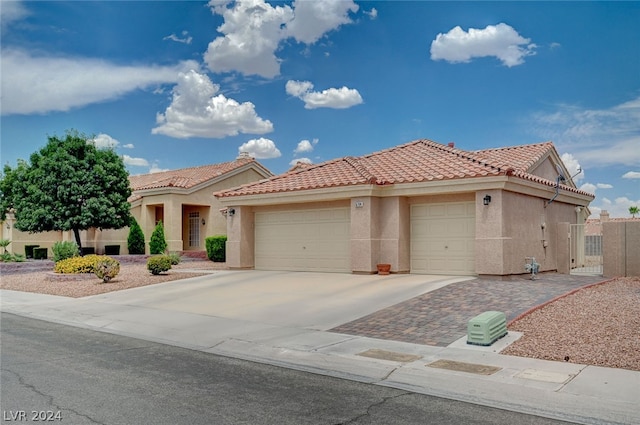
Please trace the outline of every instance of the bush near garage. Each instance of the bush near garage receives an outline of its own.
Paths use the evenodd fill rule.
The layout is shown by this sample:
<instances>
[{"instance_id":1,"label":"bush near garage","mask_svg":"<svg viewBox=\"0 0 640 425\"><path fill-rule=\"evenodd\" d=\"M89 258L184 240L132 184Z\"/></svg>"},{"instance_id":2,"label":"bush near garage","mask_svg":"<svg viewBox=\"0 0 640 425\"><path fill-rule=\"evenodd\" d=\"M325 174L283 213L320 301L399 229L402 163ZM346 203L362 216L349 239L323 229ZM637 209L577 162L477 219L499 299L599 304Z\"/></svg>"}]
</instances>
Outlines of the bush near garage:
<instances>
[{"instance_id":1,"label":"bush near garage","mask_svg":"<svg viewBox=\"0 0 640 425\"><path fill-rule=\"evenodd\" d=\"M153 256L148 258L147 263L147 269L154 275L158 275L163 272L167 271L171 269L171 258L167 255L159 255Z\"/></svg>"},{"instance_id":2,"label":"bush near garage","mask_svg":"<svg viewBox=\"0 0 640 425\"><path fill-rule=\"evenodd\" d=\"M212 236L205 239L207 255L210 260L216 262L226 262L226 246L227 236L223 235L215 235L217 236Z\"/></svg>"}]
</instances>

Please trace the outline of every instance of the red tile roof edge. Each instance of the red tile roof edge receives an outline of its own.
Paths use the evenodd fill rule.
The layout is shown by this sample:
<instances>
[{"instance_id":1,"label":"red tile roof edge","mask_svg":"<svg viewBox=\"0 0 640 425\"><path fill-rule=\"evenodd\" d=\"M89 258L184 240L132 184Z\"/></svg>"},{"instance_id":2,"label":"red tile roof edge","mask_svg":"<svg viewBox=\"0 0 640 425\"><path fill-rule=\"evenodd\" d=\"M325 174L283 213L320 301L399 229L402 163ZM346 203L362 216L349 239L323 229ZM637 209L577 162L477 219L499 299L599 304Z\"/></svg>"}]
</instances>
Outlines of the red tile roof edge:
<instances>
[{"instance_id":1,"label":"red tile roof edge","mask_svg":"<svg viewBox=\"0 0 640 425\"><path fill-rule=\"evenodd\" d=\"M374 176L359 160L373 157L415 145L420 144L448 153L453 154L460 158L493 170L494 174L512 176L553 187L557 186L556 182L508 166L495 164L481 158L483 153L496 152L534 147L538 146L544 148L527 164L530 168L551 152L556 151L552 142L543 142L534 144L513 146L474 151L464 151L453 146L445 145L426 139L420 139L414 141L375 152L358 157L349 156L330 160L317 164L313 164L304 168L292 169L285 173L230 189L214 193L215 197L248 196L269 193L276 193L355 185L375 184L379 185L394 184ZM263 184L277 180L284 179L296 174L310 172L319 168L332 165L342 161L346 162L362 177L361 181L321 185L313 187L277 190L249 193L242 193L242 189ZM567 191L593 197L594 195L582 190L561 184L560 189ZM442 178L448 180L481 177L485 175L470 176L451 176Z\"/></svg>"}]
</instances>

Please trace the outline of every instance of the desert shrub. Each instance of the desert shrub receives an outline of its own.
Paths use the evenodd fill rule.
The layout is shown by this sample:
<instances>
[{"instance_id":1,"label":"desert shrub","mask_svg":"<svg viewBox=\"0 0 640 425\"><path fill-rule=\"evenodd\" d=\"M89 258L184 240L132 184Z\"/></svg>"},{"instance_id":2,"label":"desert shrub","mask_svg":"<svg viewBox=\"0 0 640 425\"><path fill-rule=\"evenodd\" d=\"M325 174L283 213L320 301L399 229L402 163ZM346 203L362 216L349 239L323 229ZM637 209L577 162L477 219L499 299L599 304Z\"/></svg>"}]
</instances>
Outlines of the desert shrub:
<instances>
[{"instance_id":1,"label":"desert shrub","mask_svg":"<svg viewBox=\"0 0 640 425\"><path fill-rule=\"evenodd\" d=\"M54 262L59 262L59 261L74 257L79 255L79 249L77 244L73 241L59 241L55 242L52 248L54 257Z\"/></svg>"},{"instance_id":2,"label":"desert shrub","mask_svg":"<svg viewBox=\"0 0 640 425\"><path fill-rule=\"evenodd\" d=\"M9 244L11 244L11 240L7 239L0 239L0 246L2 249L3 254L8 252L6 250Z\"/></svg>"},{"instance_id":3,"label":"desert shrub","mask_svg":"<svg viewBox=\"0 0 640 425\"><path fill-rule=\"evenodd\" d=\"M145 253L145 245L144 234L141 228L133 216L131 222L129 233L127 241L128 250L129 254L133 254L137 255Z\"/></svg>"},{"instance_id":4,"label":"desert shrub","mask_svg":"<svg viewBox=\"0 0 640 425\"><path fill-rule=\"evenodd\" d=\"M226 262L226 249L225 247L227 239L227 236L223 235L215 235L217 236L212 236L205 239L207 255L210 260L216 262Z\"/></svg>"},{"instance_id":5,"label":"desert shrub","mask_svg":"<svg viewBox=\"0 0 640 425\"><path fill-rule=\"evenodd\" d=\"M107 256L100 256L93 254L82 257L74 257L59 261L60 262L55 263L54 270L57 273L94 273L96 264L101 260L108 259L112 259Z\"/></svg>"},{"instance_id":6,"label":"desert shrub","mask_svg":"<svg viewBox=\"0 0 640 425\"><path fill-rule=\"evenodd\" d=\"M120 263L116 260L109 257L103 257L96 262L94 266L94 274L104 282L108 282L118 274L120 270Z\"/></svg>"},{"instance_id":7,"label":"desert shrub","mask_svg":"<svg viewBox=\"0 0 640 425\"><path fill-rule=\"evenodd\" d=\"M156 226L152 234L150 241L150 252L152 255L163 254L165 253L167 247L162 220Z\"/></svg>"},{"instance_id":8,"label":"desert shrub","mask_svg":"<svg viewBox=\"0 0 640 425\"><path fill-rule=\"evenodd\" d=\"M180 262L181 261L180 254L176 252L172 252L168 254L167 254L170 259L171 263L171 265L178 265Z\"/></svg>"},{"instance_id":9,"label":"desert shrub","mask_svg":"<svg viewBox=\"0 0 640 425\"><path fill-rule=\"evenodd\" d=\"M9 262L13 261L13 256L11 253L7 252L2 252L4 253L0 254L0 261L3 262Z\"/></svg>"},{"instance_id":10,"label":"desert shrub","mask_svg":"<svg viewBox=\"0 0 640 425\"><path fill-rule=\"evenodd\" d=\"M171 269L171 259L166 255L159 255L153 256L148 258L147 263L147 268L153 275L157 275L170 269Z\"/></svg>"}]
</instances>

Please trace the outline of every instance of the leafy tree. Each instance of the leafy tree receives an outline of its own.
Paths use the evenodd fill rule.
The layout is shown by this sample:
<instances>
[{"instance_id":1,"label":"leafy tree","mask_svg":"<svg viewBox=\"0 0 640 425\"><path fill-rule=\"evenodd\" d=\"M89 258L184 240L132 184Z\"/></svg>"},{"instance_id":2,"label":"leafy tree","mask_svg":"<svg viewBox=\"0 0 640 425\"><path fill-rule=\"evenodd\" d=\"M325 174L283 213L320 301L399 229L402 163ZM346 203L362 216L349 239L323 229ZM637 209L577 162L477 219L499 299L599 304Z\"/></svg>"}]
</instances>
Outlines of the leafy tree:
<instances>
[{"instance_id":1,"label":"leafy tree","mask_svg":"<svg viewBox=\"0 0 640 425\"><path fill-rule=\"evenodd\" d=\"M141 228L133 216L131 220L129 233L127 241L129 254L145 254L145 240L143 232Z\"/></svg>"},{"instance_id":2,"label":"leafy tree","mask_svg":"<svg viewBox=\"0 0 640 425\"><path fill-rule=\"evenodd\" d=\"M156 226L152 234L150 241L150 253L153 255L160 254L164 254L167 247L167 243L165 238L163 225L161 220Z\"/></svg>"},{"instance_id":3,"label":"leafy tree","mask_svg":"<svg viewBox=\"0 0 640 425\"><path fill-rule=\"evenodd\" d=\"M640 212L638 206L633 206L629 207L629 212L632 216L634 219L637 213L638 215Z\"/></svg>"},{"instance_id":4,"label":"leafy tree","mask_svg":"<svg viewBox=\"0 0 640 425\"><path fill-rule=\"evenodd\" d=\"M112 149L98 149L90 139L76 131L68 131L65 138L49 137L46 146L31 155L29 162L20 160L14 169L6 165L0 181L0 213L3 219L7 211L12 210L16 217L15 227L19 230L34 233L48 231L73 231L76 242L81 250L80 231L91 228L108 229L118 229L130 224L130 206L127 200L131 193L127 173L122 160Z\"/></svg>"}]
</instances>

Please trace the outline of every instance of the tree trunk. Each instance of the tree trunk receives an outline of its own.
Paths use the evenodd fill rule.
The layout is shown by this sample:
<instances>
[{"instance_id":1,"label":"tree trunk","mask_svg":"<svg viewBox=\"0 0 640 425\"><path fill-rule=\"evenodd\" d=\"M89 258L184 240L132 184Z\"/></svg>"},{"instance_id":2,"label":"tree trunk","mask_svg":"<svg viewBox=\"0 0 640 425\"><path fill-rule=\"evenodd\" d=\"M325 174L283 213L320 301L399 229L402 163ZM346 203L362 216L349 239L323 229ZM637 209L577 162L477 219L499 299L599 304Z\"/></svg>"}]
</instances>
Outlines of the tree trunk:
<instances>
[{"instance_id":1,"label":"tree trunk","mask_svg":"<svg viewBox=\"0 0 640 425\"><path fill-rule=\"evenodd\" d=\"M79 255L81 256L83 255L79 229L75 228L74 227L73 231L77 245L78 245Z\"/></svg>"}]
</instances>

